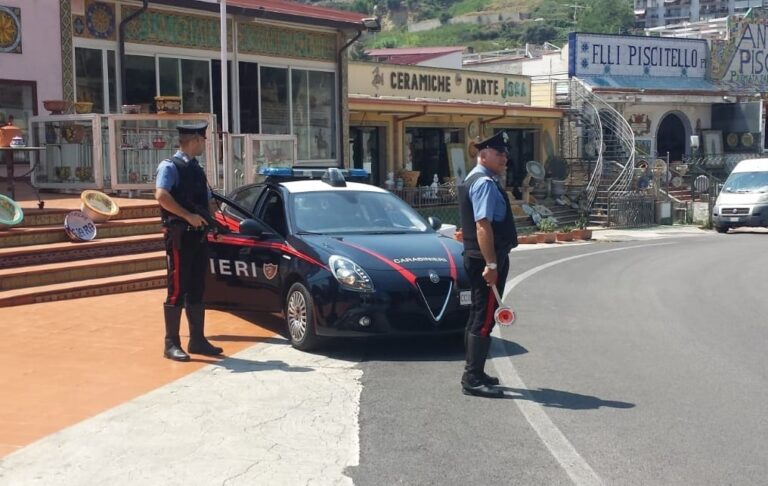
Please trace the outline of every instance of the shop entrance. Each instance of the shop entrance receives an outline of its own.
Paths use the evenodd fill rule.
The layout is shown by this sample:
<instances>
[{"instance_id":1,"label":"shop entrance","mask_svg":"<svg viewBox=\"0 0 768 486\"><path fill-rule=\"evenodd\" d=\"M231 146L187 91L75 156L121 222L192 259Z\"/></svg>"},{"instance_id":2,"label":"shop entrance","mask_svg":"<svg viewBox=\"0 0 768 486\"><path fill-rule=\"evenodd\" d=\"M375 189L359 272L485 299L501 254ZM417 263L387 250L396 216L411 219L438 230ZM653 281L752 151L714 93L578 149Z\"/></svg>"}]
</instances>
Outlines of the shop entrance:
<instances>
[{"instance_id":1,"label":"shop entrance","mask_svg":"<svg viewBox=\"0 0 768 486\"><path fill-rule=\"evenodd\" d=\"M406 131L406 140L407 148L406 153L410 153L412 170L420 171L418 186L426 186L432 184L434 175L437 174L439 183L443 181L448 177L452 176L451 170L449 166L447 144L464 144L464 130L445 128L424 128L408 127ZM468 171L474 164L474 160L466 163Z\"/></svg>"},{"instance_id":2,"label":"shop entrance","mask_svg":"<svg viewBox=\"0 0 768 486\"><path fill-rule=\"evenodd\" d=\"M510 187L516 199L522 199L522 192L521 187L527 174L526 165L528 161L534 160L535 156L535 137L536 131L531 129L505 129L509 136L510 155L508 159L506 177L506 186ZM493 132L497 133L503 129L498 129Z\"/></svg>"},{"instance_id":3,"label":"shop entrance","mask_svg":"<svg viewBox=\"0 0 768 486\"><path fill-rule=\"evenodd\" d=\"M382 168L380 162L383 158L384 140L383 128L377 127L350 127L350 136L352 167L366 169L371 175L371 183L375 185L382 185Z\"/></svg>"},{"instance_id":4,"label":"shop entrance","mask_svg":"<svg viewBox=\"0 0 768 486\"><path fill-rule=\"evenodd\" d=\"M681 161L686 150L686 130L683 122L678 115L669 112L665 117L660 124L657 133L657 137L656 141L658 157L664 158L669 151L669 161Z\"/></svg>"}]
</instances>

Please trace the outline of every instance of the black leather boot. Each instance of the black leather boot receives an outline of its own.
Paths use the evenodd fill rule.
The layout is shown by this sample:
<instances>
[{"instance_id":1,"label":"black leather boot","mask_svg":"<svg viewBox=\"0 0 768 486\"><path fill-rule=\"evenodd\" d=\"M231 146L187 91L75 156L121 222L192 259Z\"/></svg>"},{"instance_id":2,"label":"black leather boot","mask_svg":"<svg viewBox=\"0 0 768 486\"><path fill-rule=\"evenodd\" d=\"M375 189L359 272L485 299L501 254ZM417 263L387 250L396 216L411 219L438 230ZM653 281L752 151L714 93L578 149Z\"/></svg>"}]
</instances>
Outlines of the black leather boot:
<instances>
[{"instance_id":1,"label":"black leather boot","mask_svg":"<svg viewBox=\"0 0 768 486\"><path fill-rule=\"evenodd\" d=\"M204 336L204 327L205 309L203 304L190 304L185 307L186 311L186 315L189 325L190 333L190 337L188 349L190 353L211 356L216 356L222 354L223 349L212 345Z\"/></svg>"},{"instance_id":2,"label":"black leather boot","mask_svg":"<svg viewBox=\"0 0 768 486\"><path fill-rule=\"evenodd\" d=\"M503 390L485 383L483 379L485 362L490 345L490 336L487 337L479 336L469 333L467 337L467 349L465 370L461 381L463 394L493 398L499 398L503 396Z\"/></svg>"},{"instance_id":3,"label":"black leather boot","mask_svg":"<svg viewBox=\"0 0 768 486\"><path fill-rule=\"evenodd\" d=\"M491 376L487 374L483 370L480 377L481 381L486 385L491 386L496 386L500 383L498 378ZM467 352L468 348L468 337L470 333L469 330L465 330L464 338L464 342L465 352ZM486 357L487 355L487 349L486 351Z\"/></svg>"},{"instance_id":4,"label":"black leather boot","mask_svg":"<svg viewBox=\"0 0 768 486\"><path fill-rule=\"evenodd\" d=\"M182 308L166 304L164 306L165 331L164 348L164 357L176 361L189 361L190 357L181 347L179 333Z\"/></svg>"}]
</instances>

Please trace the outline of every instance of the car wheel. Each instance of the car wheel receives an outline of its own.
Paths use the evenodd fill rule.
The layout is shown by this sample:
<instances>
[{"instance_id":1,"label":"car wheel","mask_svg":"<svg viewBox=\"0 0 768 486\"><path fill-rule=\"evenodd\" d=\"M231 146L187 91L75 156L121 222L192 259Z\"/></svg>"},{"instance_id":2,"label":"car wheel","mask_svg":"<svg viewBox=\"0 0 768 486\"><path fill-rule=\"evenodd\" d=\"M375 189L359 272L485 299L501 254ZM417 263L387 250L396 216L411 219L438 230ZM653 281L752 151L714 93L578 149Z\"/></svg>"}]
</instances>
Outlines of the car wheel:
<instances>
[{"instance_id":1,"label":"car wheel","mask_svg":"<svg viewBox=\"0 0 768 486\"><path fill-rule=\"evenodd\" d=\"M715 228L718 233L727 233L729 228L727 225L725 226L716 225Z\"/></svg>"},{"instance_id":2,"label":"car wheel","mask_svg":"<svg viewBox=\"0 0 768 486\"><path fill-rule=\"evenodd\" d=\"M285 309L285 316L291 343L296 348L300 350L307 351L314 348L318 345L318 338L315 332L315 323L312 300L310 293L302 283L294 283L290 288L286 296Z\"/></svg>"}]
</instances>

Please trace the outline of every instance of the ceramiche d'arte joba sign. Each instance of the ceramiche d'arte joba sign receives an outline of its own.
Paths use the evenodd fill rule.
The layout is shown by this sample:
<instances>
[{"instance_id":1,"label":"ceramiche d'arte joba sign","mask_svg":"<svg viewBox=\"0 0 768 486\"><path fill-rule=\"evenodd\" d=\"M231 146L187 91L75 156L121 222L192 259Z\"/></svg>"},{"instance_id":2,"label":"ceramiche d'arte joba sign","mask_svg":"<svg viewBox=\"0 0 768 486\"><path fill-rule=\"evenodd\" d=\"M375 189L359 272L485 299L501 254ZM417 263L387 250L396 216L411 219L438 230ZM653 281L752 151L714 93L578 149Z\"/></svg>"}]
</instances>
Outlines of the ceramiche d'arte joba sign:
<instances>
[{"instance_id":1,"label":"ceramiche d'arte joba sign","mask_svg":"<svg viewBox=\"0 0 768 486\"><path fill-rule=\"evenodd\" d=\"M569 33L569 77L606 76L634 76L690 78L706 78L708 47L706 40L665 38L640 36L625 36L605 34Z\"/></svg>"},{"instance_id":2,"label":"ceramiche d'arte joba sign","mask_svg":"<svg viewBox=\"0 0 768 486\"><path fill-rule=\"evenodd\" d=\"M768 91L768 10L760 8L752 8L742 20L734 20L729 16L727 27L729 40L717 40L712 42L712 78L719 81L721 85L732 91L744 91L751 94L757 91Z\"/></svg>"},{"instance_id":3,"label":"ceramiche d'arte joba sign","mask_svg":"<svg viewBox=\"0 0 768 486\"><path fill-rule=\"evenodd\" d=\"M522 75L504 75L474 71L371 63L360 63L350 62L349 67L349 93L379 97L386 96L413 99L417 98L432 99L444 101L455 100L530 105L530 78Z\"/></svg>"}]
</instances>

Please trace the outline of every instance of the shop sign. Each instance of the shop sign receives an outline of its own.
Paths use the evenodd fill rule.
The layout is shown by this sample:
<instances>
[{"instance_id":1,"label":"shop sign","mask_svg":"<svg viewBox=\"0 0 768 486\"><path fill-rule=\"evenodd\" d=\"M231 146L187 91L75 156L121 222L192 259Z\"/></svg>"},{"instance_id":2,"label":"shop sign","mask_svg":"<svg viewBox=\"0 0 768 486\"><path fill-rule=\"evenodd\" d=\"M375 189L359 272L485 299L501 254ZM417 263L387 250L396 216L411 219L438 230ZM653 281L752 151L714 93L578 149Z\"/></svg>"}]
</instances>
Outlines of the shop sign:
<instances>
[{"instance_id":1,"label":"shop sign","mask_svg":"<svg viewBox=\"0 0 768 486\"><path fill-rule=\"evenodd\" d=\"M639 36L626 36L602 34L569 33L569 76L666 76L696 78L705 78L708 50L706 40L666 38Z\"/></svg>"},{"instance_id":2,"label":"shop sign","mask_svg":"<svg viewBox=\"0 0 768 486\"><path fill-rule=\"evenodd\" d=\"M511 103L530 105L530 77L515 75L504 75L474 71L393 65L376 63L349 63L349 93L376 96L389 96L407 98L421 98L443 100L462 100L480 102Z\"/></svg>"},{"instance_id":3,"label":"shop sign","mask_svg":"<svg viewBox=\"0 0 768 486\"><path fill-rule=\"evenodd\" d=\"M125 41L129 42L176 47L217 50L220 49L220 24L218 18L169 12L149 9L126 24L125 31ZM122 18L125 18L139 9L135 7L122 7ZM231 20L228 29L229 36L228 45L231 46Z\"/></svg>"},{"instance_id":4,"label":"shop sign","mask_svg":"<svg viewBox=\"0 0 768 486\"><path fill-rule=\"evenodd\" d=\"M650 120L646 114L634 114L630 116L628 121L635 135L644 135L649 133L651 124Z\"/></svg>"},{"instance_id":5,"label":"shop sign","mask_svg":"<svg viewBox=\"0 0 768 486\"><path fill-rule=\"evenodd\" d=\"M250 23L238 23L238 52L253 54L262 54L270 56L329 61L334 61L336 54L336 34L315 32L305 30L282 28L249 22Z\"/></svg>"},{"instance_id":6,"label":"shop sign","mask_svg":"<svg viewBox=\"0 0 768 486\"><path fill-rule=\"evenodd\" d=\"M761 8L752 8L748 15L739 21L732 21L729 17L729 41L713 41L712 50L712 78L720 80L723 85L731 90L745 89L751 92L758 91L765 91L768 87L768 11Z\"/></svg>"}]
</instances>

